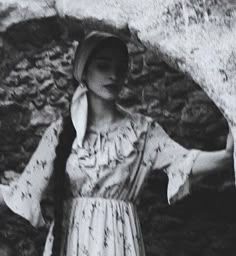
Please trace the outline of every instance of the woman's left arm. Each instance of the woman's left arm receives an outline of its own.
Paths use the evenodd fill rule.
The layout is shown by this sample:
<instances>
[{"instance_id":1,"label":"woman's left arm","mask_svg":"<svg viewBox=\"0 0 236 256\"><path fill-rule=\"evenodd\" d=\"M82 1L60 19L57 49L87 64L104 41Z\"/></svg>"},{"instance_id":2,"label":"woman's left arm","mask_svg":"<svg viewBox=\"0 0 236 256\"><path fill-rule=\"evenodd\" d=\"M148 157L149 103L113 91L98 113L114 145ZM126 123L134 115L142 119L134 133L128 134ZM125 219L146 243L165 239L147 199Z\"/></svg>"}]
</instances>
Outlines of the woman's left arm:
<instances>
[{"instance_id":1,"label":"woman's left arm","mask_svg":"<svg viewBox=\"0 0 236 256\"><path fill-rule=\"evenodd\" d=\"M228 169L233 168L233 155L234 147L233 136L231 131L229 128L229 133L228 135L225 149L211 152L201 151L198 156L194 163L192 171L192 177L195 178L218 171L225 169Z\"/></svg>"}]
</instances>

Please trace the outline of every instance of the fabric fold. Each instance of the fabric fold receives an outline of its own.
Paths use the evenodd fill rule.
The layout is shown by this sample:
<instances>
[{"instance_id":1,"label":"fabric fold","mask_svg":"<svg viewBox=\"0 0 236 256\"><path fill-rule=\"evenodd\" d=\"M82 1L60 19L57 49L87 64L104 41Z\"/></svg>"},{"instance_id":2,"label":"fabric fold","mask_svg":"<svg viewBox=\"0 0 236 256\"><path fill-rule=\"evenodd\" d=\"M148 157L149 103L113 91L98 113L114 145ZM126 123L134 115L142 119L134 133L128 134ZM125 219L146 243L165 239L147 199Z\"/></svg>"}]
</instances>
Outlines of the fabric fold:
<instances>
[{"instance_id":1,"label":"fabric fold","mask_svg":"<svg viewBox=\"0 0 236 256\"><path fill-rule=\"evenodd\" d=\"M76 138L79 146L82 147L84 138L86 132L87 124L88 109L88 105L87 94L86 96L87 89L85 85L81 83L80 83L77 88L72 98L71 109L71 116L72 122L76 131Z\"/></svg>"},{"instance_id":2,"label":"fabric fold","mask_svg":"<svg viewBox=\"0 0 236 256\"><path fill-rule=\"evenodd\" d=\"M27 220L35 227L40 227L45 225L46 223L42 215L40 204L40 203L37 199L33 198L27 198L27 200L22 200L22 199L25 195L13 192L12 187L13 183L11 186L5 185L0 184L0 189L2 193L4 201L9 208L10 209L16 214L21 216ZM21 201L21 203L15 203L18 202Z\"/></svg>"},{"instance_id":3,"label":"fabric fold","mask_svg":"<svg viewBox=\"0 0 236 256\"><path fill-rule=\"evenodd\" d=\"M200 152L200 150L190 150L187 155L182 157L178 159L176 163L173 163L171 167L166 169L166 172L168 176L169 182L168 180L167 196L169 204L172 204L190 194L191 192L191 179L192 169L195 161Z\"/></svg>"},{"instance_id":4,"label":"fabric fold","mask_svg":"<svg viewBox=\"0 0 236 256\"><path fill-rule=\"evenodd\" d=\"M134 125L131 123L133 122L129 117L124 123L117 127L115 127L113 131L111 127L109 131L103 133L99 132L97 133L91 132L87 132L87 138L84 147L82 148L78 146L76 150L77 154L80 164L87 167L91 167L98 168L104 166L108 166L113 161L120 162L127 157L137 150L135 144L138 143L139 137L141 133L134 130ZM110 135L104 135L108 133Z\"/></svg>"}]
</instances>

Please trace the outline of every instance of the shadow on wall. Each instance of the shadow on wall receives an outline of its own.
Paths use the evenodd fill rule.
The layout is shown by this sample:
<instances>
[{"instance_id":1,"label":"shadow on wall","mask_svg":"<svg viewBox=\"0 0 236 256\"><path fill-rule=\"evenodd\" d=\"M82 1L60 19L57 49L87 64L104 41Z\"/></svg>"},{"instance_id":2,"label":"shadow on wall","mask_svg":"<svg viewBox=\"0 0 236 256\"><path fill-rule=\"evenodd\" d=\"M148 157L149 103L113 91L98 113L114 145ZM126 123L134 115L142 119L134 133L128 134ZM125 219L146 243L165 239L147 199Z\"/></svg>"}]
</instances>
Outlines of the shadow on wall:
<instances>
[{"instance_id":1,"label":"shadow on wall","mask_svg":"<svg viewBox=\"0 0 236 256\"><path fill-rule=\"evenodd\" d=\"M31 21L11 27L3 36L3 45L0 49L0 54L2 58L0 81L0 112L1 116L0 129L0 171L2 175L4 171L11 170L21 173L36 147L43 132L50 123L68 110L69 101L73 92L73 79L71 73L71 67L75 44L73 40L84 33L80 30L77 35L75 28L68 32L58 19L50 18L45 20ZM233 255L235 241L236 217L236 207L232 204L236 198L235 191L230 184L221 182L225 180L233 180L233 174L223 170L219 174L209 177L192 197L183 201L176 205L171 207L167 205L166 195L167 177L163 174L152 174L148 180L138 207L148 256L157 255L165 256L170 255ZM140 44L128 43L130 55L130 70L128 82L120 95L119 103L128 110L142 113L153 117L162 125L170 136L188 148L197 148L207 150L216 150L224 147L228 130L227 123L217 108L197 84L183 74L173 69L147 49ZM6 210L2 215L0 234L12 244L16 244L22 255L40 255L47 230L36 230L19 217ZM14 173L8 171L8 177L2 177L2 182L6 183L14 177ZM222 191L216 190L216 185L221 187ZM44 205L48 205L47 198Z\"/></svg>"}]
</instances>

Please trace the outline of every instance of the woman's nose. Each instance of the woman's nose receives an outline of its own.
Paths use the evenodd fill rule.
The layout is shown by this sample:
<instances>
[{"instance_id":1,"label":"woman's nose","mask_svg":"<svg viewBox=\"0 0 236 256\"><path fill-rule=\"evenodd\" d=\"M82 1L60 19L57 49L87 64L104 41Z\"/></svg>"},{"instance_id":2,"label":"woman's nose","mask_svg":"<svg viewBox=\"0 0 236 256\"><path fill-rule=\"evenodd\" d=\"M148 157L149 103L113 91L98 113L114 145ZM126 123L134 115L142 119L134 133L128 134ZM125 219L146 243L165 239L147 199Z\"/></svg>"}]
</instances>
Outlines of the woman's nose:
<instances>
[{"instance_id":1,"label":"woman's nose","mask_svg":"<svg viewBox=\"0 0 236 256\"><path fill-rule=\"evenodd\" d=\"M115 81L119 79L119 73L117 69L113 68L112 68L110 72L110 79L114 81Z\"/></svg>"}]
</instances>

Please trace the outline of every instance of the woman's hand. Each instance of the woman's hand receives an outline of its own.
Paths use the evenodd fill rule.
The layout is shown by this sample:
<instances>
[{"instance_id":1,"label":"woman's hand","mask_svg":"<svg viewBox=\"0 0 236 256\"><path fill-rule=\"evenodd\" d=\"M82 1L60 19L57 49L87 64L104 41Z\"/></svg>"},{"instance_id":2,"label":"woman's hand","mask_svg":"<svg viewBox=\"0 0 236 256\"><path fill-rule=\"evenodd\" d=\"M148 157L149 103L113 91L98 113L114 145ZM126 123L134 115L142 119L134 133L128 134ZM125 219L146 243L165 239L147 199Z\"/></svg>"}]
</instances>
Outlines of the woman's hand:
<instances>
[{"instance_id":1,"label":"woman's hand","mask_svg":"<svg viewBox=\"0 0 236 256\"><path fill-rule=\"evenodd\" d=\"M233 156L234 147L234 143L233 136L231 129L229 127L229 132L227 138L226 146L225 151L226 149L226 154L229 156Z\"/></svg>"}]
</instances>

